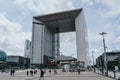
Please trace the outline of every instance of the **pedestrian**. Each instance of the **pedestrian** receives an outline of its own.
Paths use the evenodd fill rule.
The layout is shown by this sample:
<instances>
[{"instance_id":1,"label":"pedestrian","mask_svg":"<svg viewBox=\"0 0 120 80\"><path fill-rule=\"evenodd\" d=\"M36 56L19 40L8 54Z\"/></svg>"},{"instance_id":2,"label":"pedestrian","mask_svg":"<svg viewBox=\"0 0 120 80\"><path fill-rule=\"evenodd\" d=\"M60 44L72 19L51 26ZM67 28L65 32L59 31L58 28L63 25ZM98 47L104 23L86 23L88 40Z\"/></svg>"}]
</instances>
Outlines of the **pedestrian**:
<instances>
[{"instance_id":1,"label":"pedestrian","mask_svg":"<svg viewBox=\"0 0 120 80\"><path fill-rule=\"evenodd\" d=\"M55 68L54 70L54 74L57 74L57 72Z\"/></svg>"},{"instance_id":2,"label":"pedestrian","mask_svg":"<svg viewBox=\"0 0 120 80\"><path fill-rule=\"evenodd\" d=\"M80 75L80 68L78 68L78 75Z\"/></svg>"},{"instance_id":3,"label":"pedestrian","mask_svg":"<svg viewBox=\"0 0 120 80\"><path fill-rule=\"evenodd\" d=\"M117 71L113 70L114 78L116 78L116 72Z\"/></svg>"},{"instance_id":4,"label":"pedestrian","mask_svg":"<svg viewBox=\"0 0 120 80\"><path fill-rule=\"evenodd\" d=\"M49 69L49 74L51 74L51 69Z\"/></svg>"},{"instance_id":5,"label":"pedestrian","mask_svg":"<svg viewBox=\"0 0 120 80\"><path fill-rule=\"evenodd\" d=\"M37 70L34 70L34 74L37 74Z\"/></svg>"},{"instance_id":6,"label":"pedestrian","mask_svg":"<svg viewBox=\"0 0 120 80\"><path fill-rule=\"evenodd\" d=\"M29 75L29 71L27 69L26 75L27 73L27 77Z\"/></svg>"},{"instance_id":7,"label":"pedestrian","mask_svg":"<svg viewBox=\"0 0 120 80\"><path fill-rule=\"evenodd\" d=\"M15 74L15 69L13 69L12 74L13 72L13 77Z\"/></svg>"},{"instance_id":8,"label":"pedestrian","mask_svg":"<svg viewBox=\"0 0 120 80\"><path fill-rule=\"evenodd\" d=\"M44 70L44 75L46 72L46 70Z\"/></svg>"},{"instance_id":9,"label":"pedestrian","mask_svg":"<svg viewBox=\"0 0 120 80\"><path fill-rule=\"evenodd\" d=\"M36 73L35 69L34 71L33 71L35 75Z\"/></svg>"},{"instance_id":10,"label":"pedestrian","mask_svg":"<svg viewBox=\"0 0 120 80\"><path fill-rule=\"evenodd\" d=\"M30 75L33 76L33 72L34 71L30 70Z\"/></svg>"},{"instance_id":11,"label":"pedestrian","mask_svg":"<svg viewBox=\"0 0 120 80\"><path fill-rule=\"evenodd\" d=\"M113 74L114 74L114 78L116 78L116 71L119 71L119 69L117 65L114 67Z\"/></svg>"},{"instance_id":12,"label":"pedestrian","mask_svg":"<svg viewBox=\"0 0 120 80\"><path fill-rule=\"evenodd\" d=\"M44 72L41 68L40 72L41 70L40 79L38 80L41 80L41 78L44 80Z\"/></svg>"},{"instance_id":13,"label":"pedestrian","mask_svg":"<svg viewBox=\"0 0 120 80\"><path fill-rule=\"evenodd\" d=\"M5 69L4 71L4 67L1 72L4 73Z\"/></svg>"},{"instance_id":14,"label":"pedestrian","mask_svg":"<svg viewBox=\"0 0 120 80\"><path fill-rule=\"evenodd\" d=\"M13 70L11 68L10 73L11 77L13 74Z\"/></svg>"}]
</instances>

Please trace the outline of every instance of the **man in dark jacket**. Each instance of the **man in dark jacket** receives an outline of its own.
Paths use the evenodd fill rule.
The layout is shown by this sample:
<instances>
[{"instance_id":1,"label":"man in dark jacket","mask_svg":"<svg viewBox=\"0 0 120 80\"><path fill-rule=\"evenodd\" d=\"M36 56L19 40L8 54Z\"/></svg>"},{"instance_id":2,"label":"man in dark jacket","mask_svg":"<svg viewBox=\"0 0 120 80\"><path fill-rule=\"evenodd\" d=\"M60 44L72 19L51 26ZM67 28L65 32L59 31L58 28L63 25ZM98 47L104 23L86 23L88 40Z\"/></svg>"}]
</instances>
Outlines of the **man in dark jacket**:
<instances>
[{"instance_id":1,"label":"man in dark jacket","mask_svg":"<svg viewBox=\"0 0 120 80\"><path fill-rule=\"evenodd\" d=\"M41 69L40 79L38 80L41 80L41 78L44 80L44 71Z\"/></svg>"}]
</instances>

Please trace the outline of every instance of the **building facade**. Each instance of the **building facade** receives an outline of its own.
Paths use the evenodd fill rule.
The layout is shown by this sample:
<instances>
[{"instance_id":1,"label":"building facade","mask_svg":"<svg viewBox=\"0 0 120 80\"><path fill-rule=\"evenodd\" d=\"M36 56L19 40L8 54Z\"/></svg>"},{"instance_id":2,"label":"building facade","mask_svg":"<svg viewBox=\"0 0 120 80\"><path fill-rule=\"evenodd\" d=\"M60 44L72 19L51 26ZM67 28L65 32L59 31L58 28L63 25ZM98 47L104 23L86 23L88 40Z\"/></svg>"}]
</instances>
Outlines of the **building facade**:
<instances>
[{"instance_id":1,"label":"building facade","mask_svg":"<svg viewBox=\"0 0 120 80\"><path fill-rule=\"evenodd\" d=\"M108 69L110 69L112 65L113 67L119 63L120 56L120 52L113 51L111 52L106 52L107 65ZM104 68L105 67L104 60L105 62L104 57L104 52L103 54L98 57L97 56L96 62L96 66L99 68Z\"/></svg>"},{"instance_id":2,"label":"building facade","mask_svg":"<svg viewBox=\"0 0 120 80\"><path fill-rule=\"evenodd\" d=\"M22 69L25 68L29 68L30 66L30 58L26 58L21 56L17 56L11 55L12 56L7 56L7 57L6 61L9 66L11 67L22 68Z\"/></svg>"},{"instance_id":3,"label":"building facade","mask_svg":"<svg viewBox=\"0 0 120 80\"><path fill-rule=\"evenodd\" d=\"M29 58L30 58L30 57L31 53L30 55L31 51L31 41L29 40L25 40L24 53L24 57Z\"/></svg>"},{"instance_id":4,"label":"building facade","mask_svg":"<svg viewBox=\"0 0 120 80\"><path fill-rule=\"evenodd\" d=\"M6 57L7 57L6 53L2 50L0 50L0 61L6 61Z\"/></svg>"},{"instance_id":5,"label":"building facade","mask_svg":"<svg viewBox=\"0 0 120 80\"><path fill-rule=\"evenodd\" d=\"M77 60L85 63L85 67L87 64L86 56L88 51L87 42L86 28L85 24L84 19L83 9L78 9L76 10L66 11L64 12L56 13L40 16L35 16L33 17L33 21L32 38L32 47L31 60L31 64L44 64L46 60L46 59L53 58L53 59L58 56L60 51L59 50L59 33L69 32L76 31L77 53Z\"/></svg>"}]
</instances>

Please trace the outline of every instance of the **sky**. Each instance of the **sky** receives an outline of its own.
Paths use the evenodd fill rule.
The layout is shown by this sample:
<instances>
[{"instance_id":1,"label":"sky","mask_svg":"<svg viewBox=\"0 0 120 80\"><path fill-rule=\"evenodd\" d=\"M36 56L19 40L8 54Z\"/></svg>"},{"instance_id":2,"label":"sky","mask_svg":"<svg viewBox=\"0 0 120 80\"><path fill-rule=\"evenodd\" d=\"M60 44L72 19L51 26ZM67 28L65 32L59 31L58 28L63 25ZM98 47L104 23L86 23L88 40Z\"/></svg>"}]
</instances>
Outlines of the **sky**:
<instances>
[{"instance_id":1,"label":"sky","mask_svg":"<svg viewBox=\"0 0 120 80\"><path fill-rule=\"evenodd\" d=\"M83 8L85 20L86 25L88 34L89 52L89 57L92 53L90 52L94 51L94 56L96 57L102 54L103 52L102 36L98 34L101 32L105 32L107 33L105 36L106 47L107 51L120 51L120 4L119 6L120 0L0 0L0 49L5 51L7 54L8 55L19 55L23 56L24 54L24 43L26 39L27 39L31 40L32 24L32 20L33 16L46 14L70 10L76 9ZM76 52L76 41L75 32L71 33L65 33L60 35L61 39L60 37L61 44L60 42L60 49L62 53L62 54L76 57L77 53Z\"/></svg>"}]
</instances>

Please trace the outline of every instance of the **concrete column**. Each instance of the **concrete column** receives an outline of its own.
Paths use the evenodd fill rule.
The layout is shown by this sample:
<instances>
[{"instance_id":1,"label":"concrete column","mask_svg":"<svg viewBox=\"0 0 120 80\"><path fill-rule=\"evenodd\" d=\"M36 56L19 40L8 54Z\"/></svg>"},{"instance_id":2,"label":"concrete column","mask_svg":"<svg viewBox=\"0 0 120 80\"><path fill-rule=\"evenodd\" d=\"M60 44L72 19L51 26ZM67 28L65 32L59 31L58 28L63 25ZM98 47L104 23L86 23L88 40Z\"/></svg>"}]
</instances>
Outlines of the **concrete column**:
<instances>
[{"instance_id":1,"label":"concrete column","mask_svg":"<svg viewBox=\"0 0 120 80\"><path fill-rule=\"evenodd\" d=\"M31 64L42 64L43 62L43 46L44 48L43 41L44 38L43 37L44 35L43 34L44 30L43 32L44 28L43 30L44 26L43 24L38 24L41 22L35 22L34 20L33 24L32 37L32 47L31 60Z\"/></svg>"},{"instance_id":2,"label":"concrete column","mask_svg":"<svg viewBox=\"0 0 120 80\"><path fill-rule=\"evenodd\" d=\"M85 66L86 68L87 64L86 55L87 54L86 47L87 49L86 44L86 35L85 31L86 33L85 28L85 24L84 20L83 11L81 11L78 15L75 20L75 25L76 33L76 37L77 51L77 59L80 61L85 63L84 67Z\"/></svg>"}]
</instances>

